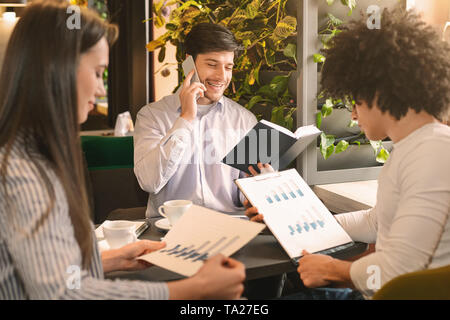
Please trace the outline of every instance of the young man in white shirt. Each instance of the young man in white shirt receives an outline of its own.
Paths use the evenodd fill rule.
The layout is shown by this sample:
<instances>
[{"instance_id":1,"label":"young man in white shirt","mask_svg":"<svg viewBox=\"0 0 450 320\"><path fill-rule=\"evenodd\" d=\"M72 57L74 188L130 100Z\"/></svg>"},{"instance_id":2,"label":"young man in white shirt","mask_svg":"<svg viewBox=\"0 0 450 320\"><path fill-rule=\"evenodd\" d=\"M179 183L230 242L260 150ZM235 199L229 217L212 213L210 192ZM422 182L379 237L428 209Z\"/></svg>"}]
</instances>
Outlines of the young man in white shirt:
<instances>
[{"instance_id":1,"label":"young man in white shirt","mask_svg":"<svg viewBox=\"0 0 450 320\"><path fill-rule=\"evenodd\" d=\"M370 140L382 140L388 137L393 141L394 147L378 178L377 202L373 209L337 215L337 219L353 240L376 244L376 251L353 262L338 260L326 255L312 254L304 251L297 270L304 286L318 289L302 290L292 298L301 299L343 299L370 298L389 280L406 273L450 265L450 128L442 123L447 115L450 103L450 49L429 26L425 25L415 13L397 8L391 11L385 10L381 16L381 29L367 29L366 18L349 24L334 38L332 48L324 50L326 61L322 70L321 85L328 95L335 97L352 96L355 101L352 116ZM255 208L249 208L246 213L254 221L261 221L262 217ZM350 287L346 289L322 288L330 285Z\"/></svg>"},{"instance_id":2,"label":"young man in white shirt","mask_svg":"<svg viewBox=\"0 0 450 320\"><path fill-rule=\"evenodd\" d=\"M137 115L134 143L134 171L142 189L150 193L146 214L147 217L158 216L157 208L167 200L180 199L191 200L195 204L211 208L223 212L234 212L243 209L242 205L243 197L232 180L243 177L243 173L220 162L228 152L257 122L256 117L251 112L223 95L231 81L235 55L239 46L233 34L223 26L209 23L195 25L187 36L185 43L186 53L194 58L196 69L201 82L190 83L193 73L188 74L183 84L176 93L143 107Z\"/></svg>"}]
</instances>

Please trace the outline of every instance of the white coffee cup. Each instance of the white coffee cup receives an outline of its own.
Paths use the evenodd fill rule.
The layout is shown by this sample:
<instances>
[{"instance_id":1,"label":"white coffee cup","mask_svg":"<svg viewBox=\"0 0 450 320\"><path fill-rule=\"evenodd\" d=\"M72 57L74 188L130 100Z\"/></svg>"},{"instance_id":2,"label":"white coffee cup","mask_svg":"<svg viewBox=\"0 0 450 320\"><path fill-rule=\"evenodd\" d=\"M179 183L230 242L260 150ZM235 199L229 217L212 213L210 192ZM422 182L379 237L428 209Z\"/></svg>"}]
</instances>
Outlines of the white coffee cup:
<instances>
[{"instance_id":1,"label":"white coffee cup","mask_svg":"<svg viewBox=\"0 0 450 320\"><path fill-rule=\"evenodd\" d=\"M103 232L104 236L108 243L111 249L116 249L133 242L137 241L136 230L135 224L133 222L121 220L116 220L112 221L107 221L103 223Z\"/></svg>"},{"instance_id":2,"label":"white coffee cup","mask_svg":"<svg viewBox=\"0 0 450 320\"><path fill-rule=\"evenodd\" d=\"M172 201L167 201L162 205L158 208L158 212L164 217L168 219L171 226L174 226L175 224L184 213L191 207L192 203L192 201L186 200L170 200Z\"/></svg>"}]
</instances>

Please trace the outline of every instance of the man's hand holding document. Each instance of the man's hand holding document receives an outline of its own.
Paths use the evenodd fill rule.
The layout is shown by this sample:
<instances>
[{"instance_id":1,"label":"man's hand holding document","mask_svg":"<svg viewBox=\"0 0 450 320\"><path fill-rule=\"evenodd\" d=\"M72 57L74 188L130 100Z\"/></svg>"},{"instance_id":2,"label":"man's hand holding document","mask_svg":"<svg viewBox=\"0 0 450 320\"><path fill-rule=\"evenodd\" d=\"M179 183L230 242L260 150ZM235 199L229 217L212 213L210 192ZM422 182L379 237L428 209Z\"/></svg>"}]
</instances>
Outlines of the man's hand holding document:
<instances>
[{"instance_id":1,"label":"man's hand holding document","mask_svg":"<svg viewBox=\"0 0 450 320\"><path fill-rule=\"evenodd\" d=\"M252 205L263 216L264 222L294 262L297 262L302 255L303 250L313 253L332 253L350 247L353 243L350 237L339 224L333 216L301 177L295 169L285 170L285 171L269 173L247 178L237 179L236 183L245 196Z\"/></svg>"}]
</instances>

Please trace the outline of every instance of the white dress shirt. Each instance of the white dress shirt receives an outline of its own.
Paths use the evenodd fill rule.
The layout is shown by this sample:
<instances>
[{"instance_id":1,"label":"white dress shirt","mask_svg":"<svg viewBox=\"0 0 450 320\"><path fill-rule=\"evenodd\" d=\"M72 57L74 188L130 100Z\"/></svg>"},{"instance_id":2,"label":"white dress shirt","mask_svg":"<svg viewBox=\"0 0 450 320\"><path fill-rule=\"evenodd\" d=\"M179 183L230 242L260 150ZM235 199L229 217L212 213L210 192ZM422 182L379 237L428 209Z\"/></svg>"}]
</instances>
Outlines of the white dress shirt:
<instances>
[{"instance_id":1,"label":"white dress shirt","mask_svg":"<svg viewBox=\"0 0 450 320\"><path fill-rule=\"evenodd\" d=\"M166 201L177 199L191 200L195 204L207 207L222 212L233 212L242 210L242 197L233 181L245 174L221 162L226 155L257 122L256 117L249 111L230 99L223 97L216 103L210 106L200 106L196 119L190 122L180 117L181 107L179 92L165 97L158 101L145 106L140 110L137 116L134 138L134 171L141 187L150 194L146 213L147 217L158 216L157 208Z\"/></svg>"}]
</instances>

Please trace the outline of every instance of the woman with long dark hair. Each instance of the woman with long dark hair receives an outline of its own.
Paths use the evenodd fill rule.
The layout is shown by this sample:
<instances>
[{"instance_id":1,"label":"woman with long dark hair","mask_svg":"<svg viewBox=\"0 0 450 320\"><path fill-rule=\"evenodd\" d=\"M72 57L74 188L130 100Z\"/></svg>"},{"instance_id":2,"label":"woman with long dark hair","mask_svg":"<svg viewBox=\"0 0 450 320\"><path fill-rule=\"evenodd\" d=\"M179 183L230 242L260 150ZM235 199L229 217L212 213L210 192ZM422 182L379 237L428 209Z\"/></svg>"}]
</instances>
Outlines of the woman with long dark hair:
<instances>
[{"instance_id":1,"label":"woman with long dark hair","mask_svg":"<svg viewBox=\"0 0 450 320\"><path fill-rule=\"evenodd\" d=\"M161 248L165 244L146 240L137 242L116 250L105 251L100 255L94 236L85 184L79 134L79 124L84 122L97 97L105 94L102 75L108 63L109 47L118 36L117 28L103 21L94 13L86 9L81 9L79 26L69 28L67 22L70 16L67 1L34 1L26 10L14 29L9 42L0 79L0 299L62 299L66 298L97 299L165 299L238 298L242 294L245 275L244 266L235 260L217 256L207 261L197 274L190 278L168 283L159 283L132 281L109 281L104 279L104 272L116 270L133 270L145 268L135 257ZM73 265L80 267L81 285L74 287L69 285Z\"/></svg>"}]
</instances>

